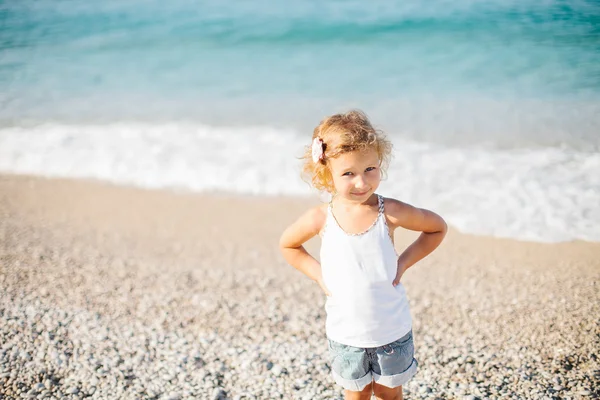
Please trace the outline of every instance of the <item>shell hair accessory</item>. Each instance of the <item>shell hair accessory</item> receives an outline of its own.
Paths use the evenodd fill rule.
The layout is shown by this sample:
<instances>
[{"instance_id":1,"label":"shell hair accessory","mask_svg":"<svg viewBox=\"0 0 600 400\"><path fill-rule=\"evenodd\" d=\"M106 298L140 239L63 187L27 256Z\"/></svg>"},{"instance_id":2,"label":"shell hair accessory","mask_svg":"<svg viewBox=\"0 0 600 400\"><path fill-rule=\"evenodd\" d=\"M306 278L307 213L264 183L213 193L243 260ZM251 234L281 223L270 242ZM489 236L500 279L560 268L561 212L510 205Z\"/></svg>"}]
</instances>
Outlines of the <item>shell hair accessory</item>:
<instances>
[{"instance_id":1,"label":"shell hair accessory","mask_svg":"<svg viewBox=\"0 0 600 400\"><path fill-rule=\"evenodd\" d=\"M322 139L318 138L318 137L313 139L312 146L312 159L314 163L316 163L324 159L324 154L323 147L324 144L322 140Z\"/></svg>"}]
</instances>

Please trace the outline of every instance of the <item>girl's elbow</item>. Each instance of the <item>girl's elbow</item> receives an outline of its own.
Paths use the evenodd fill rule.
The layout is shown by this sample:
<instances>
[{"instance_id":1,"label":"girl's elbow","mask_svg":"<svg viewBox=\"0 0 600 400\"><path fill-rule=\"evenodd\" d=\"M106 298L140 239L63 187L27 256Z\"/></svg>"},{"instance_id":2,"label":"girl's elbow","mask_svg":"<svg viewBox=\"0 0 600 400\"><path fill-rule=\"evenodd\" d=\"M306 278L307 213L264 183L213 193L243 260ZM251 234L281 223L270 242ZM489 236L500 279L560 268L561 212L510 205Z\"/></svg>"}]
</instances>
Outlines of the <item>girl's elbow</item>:
<instances>
[{"instance_id":1,"label":"girl's elbow","mask_svg":"<svg viewBox=\"0 0 600 400\"><path fill-rule=\"evenodd\" d=\"M288 247L285 239L285 235L282 235L279 239L278 245L280 250L283 251Z\"/></svg>"},{"instance_id":2,"label":"girl's elbow","mask_svg":"<svg viewBox=\"0 0 600 400\"><path fill-rule=\"evenodd\" d=\"M445 220L440 216L439 219L439 231L443 236L447 233L448 229L448 226Z\"/></svg>"},{"instance_id":3,"label":"girl's elbow","mask_svg":"<svg viewBox=\"0 0 600 400\"><path fill-rule=\"evenodd\" d=\"M279 240L279 247L281 252L285 252L285 251L295 247L286 234L282 234L282 235Z\"/></svg>"},{"instance_id":4,"label":"girl's elbow","mask_svg":"<svg viewBox=\"0 0 600 400\"><path fill-rule=\"evenodd\" d=\"M448 226L444 219L438 215L437 216L436 220L437 219L436 223L430 226L430 230L426 232L433 234L434 234L439 237L443 238L446 234L448 230Z\"/></svg>"}]
</instances>

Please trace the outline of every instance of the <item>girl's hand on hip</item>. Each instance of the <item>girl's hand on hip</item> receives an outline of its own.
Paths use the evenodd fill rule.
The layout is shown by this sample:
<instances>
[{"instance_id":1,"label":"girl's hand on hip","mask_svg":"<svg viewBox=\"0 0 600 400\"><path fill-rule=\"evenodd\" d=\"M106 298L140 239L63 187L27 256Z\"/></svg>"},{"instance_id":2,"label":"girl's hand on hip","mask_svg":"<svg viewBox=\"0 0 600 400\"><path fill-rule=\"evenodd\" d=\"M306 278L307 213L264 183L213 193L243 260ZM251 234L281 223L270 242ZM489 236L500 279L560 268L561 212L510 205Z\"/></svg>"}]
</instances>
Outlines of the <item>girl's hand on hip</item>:
<instances>
[{"instance_id":1,"label":"girl's hand on hip","mask_svg":"<svg viewBox=\"0 0 600 400\"><path fill-rule=\"evenodd\" d=\"M397 268L397 272L392 284L395 287L399 284L402 276L406 270L408 268L406 268L402 265L398 264Z\"/></svg>"}]
</instances>

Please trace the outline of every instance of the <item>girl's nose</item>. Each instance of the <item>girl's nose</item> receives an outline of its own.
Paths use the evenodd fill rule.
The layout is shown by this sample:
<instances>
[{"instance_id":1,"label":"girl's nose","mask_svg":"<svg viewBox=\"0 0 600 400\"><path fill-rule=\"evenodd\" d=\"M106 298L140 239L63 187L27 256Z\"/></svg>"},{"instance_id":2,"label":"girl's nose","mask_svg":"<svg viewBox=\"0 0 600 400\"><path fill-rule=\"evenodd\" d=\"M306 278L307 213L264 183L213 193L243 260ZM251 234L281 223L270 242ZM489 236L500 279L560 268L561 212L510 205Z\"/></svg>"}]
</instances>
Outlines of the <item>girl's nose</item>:
<instances>
[{"instance_id":1,"label":"girl's nose","mask_svg":"<svg viewBox=\"0 0 600 400\"><path fill-rule=\"evenodd\" d=\"M358 188L364 188L366 185L365 179L361 176L357 176L356 183L355 181L355 186Z\"/></svg>"}]
</instances>

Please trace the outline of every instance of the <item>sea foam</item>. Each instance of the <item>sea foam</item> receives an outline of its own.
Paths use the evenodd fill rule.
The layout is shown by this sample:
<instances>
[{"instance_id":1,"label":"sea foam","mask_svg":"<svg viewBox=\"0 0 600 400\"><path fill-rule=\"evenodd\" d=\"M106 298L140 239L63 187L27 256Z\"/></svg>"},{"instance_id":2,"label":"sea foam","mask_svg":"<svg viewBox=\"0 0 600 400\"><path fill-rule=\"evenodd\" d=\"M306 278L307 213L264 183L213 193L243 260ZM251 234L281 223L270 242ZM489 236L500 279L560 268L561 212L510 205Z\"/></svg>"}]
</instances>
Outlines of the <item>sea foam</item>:
<instances>
[{"instance_id":1,"label":"sea foam","mask_svg":"<svg viewBox=\"0 0 600 400\"><path fill-rule=\"evenodd\" d=\"M87 126L47 124L29 128L13 127L0 129L0 171L53 177L90 178L147 188L162 188L203 192L221 191L257 195L309 195L316 193L300 178L301 156L310 139L294 131L263 127L233 128L205 126L193 123L142 124L132 123L116 123L105 125ZM432 209L445 217L449 223L464 232L537 241L551 242L578 239L600 242L600 154L558 147L507 149L494 149L479 147L446 147L412 141L397 135L391 137L395 147L392 163L379 191L383 195L397 198L417 206Z\"/></svg>"}]
</instances>

